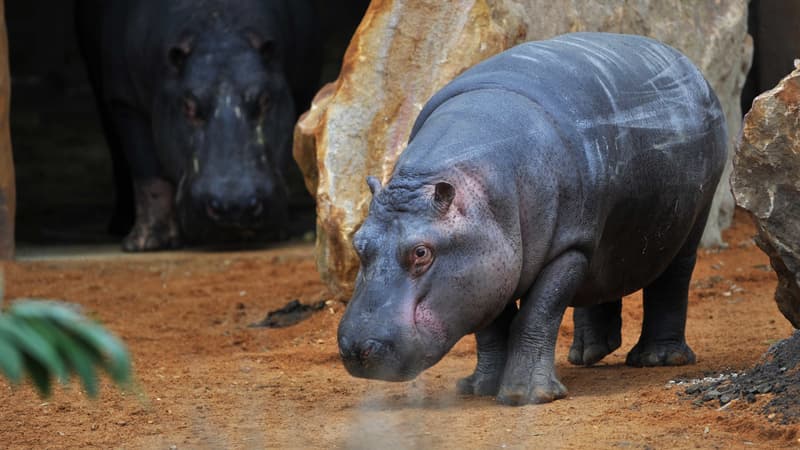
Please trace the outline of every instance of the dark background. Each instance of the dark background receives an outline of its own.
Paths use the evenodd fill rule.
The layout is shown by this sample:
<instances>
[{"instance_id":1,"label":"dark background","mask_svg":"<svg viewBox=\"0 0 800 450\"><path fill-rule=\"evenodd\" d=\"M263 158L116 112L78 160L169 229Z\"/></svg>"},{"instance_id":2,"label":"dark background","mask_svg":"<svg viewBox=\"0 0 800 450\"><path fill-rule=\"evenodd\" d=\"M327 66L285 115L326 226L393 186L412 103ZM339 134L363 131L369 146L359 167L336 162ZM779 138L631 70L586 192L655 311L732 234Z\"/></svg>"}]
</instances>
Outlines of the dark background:
<instances>
[{"instance_id":1,"label":"dark background","mask_svg":"<svg viewBox=\"0 0 800 450\"><path fill-rule=\"evenodd\" d=\"M29 0L6 2L6 18L9 41L9 59L12 78L12 91L10 124L17 182L17 215L16 238L19 247L34 244L82 244L120 241L121 237L109 235L107 228L114 200L114 189L109 155L96 112L94 98L77 44L74 27L74 0ZM350 38L368 5L368 0L346 0L342 1L316 0L324 38L325 62L320 82L332 81L338 76L340 62Z\"/></svg>"},{"instance_id":2,"label":"dark background","mask_svg":"<svg viewBox=\"0 0 800 450\"><path fill-rule=\"evenodd\" d=\"M9 38L9 53L12 78L11 130L17 180L17 243L22 246L33 244L118 242L120 237L108 235L106 228L114 199L114 194L109 157L96 114L93 97L75 39L73 24L74 1L27 0L6 2L6 16ZM773 87L777 81L791 71L793 58L800 58L800 0L755 0L750 3L749 31L754 39L754 62L742 96L742 108L745 113L757 94ZM321 82L334 80L338 74L340 61L349 40L368 4L368 0L316 0L321 19L322 33L325 38L326 62Z\"/></svg>"}]
</instances>

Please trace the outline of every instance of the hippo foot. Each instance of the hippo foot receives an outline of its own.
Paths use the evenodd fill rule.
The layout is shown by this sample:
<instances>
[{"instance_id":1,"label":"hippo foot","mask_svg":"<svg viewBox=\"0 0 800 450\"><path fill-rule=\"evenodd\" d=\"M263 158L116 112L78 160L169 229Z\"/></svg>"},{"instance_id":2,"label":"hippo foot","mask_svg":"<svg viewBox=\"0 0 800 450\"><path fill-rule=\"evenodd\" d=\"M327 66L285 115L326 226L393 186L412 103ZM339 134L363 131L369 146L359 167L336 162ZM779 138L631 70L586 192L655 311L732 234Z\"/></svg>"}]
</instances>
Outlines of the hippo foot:
<instances>
[{"instance_id":1,"label":"hippo foot","mask_svg":"<svg viewBox=\"0 0 800 450\"><path fill-rule=\"evenodd\" d=\"M589 366L595 364L621 346L621 298L615 301L587 307L576 307L574 311L574 318L575 326L573 342L568 355L569 362L575 365Z\"/></svg>"},{"instance_id":2,"label":"hippo foot","mask_svg":"<svg viewBox=\"0 0 800 450\"><path fill-rule=\"evenodd\" d=\"M674 366L692 364L697 360L694 353L685 342L640 342L628 353L626 360L627 365L636 367L657 366Z\"/></svg>"},{"instance_id":3,"label":"hippo foot","mask_svg":"<svg viewBox=\"0 0 800 450\"><path fill-rule=\"evenodd\" d=\"M546 403L566 397L567 393L566 387L553 376L541 382L535 382L532 386L522 383L507 384L502 386L497 396L497 401L503 404L514 406L518 406L528 404L537 404Z\"/></svg>"},{"instance_id":4,"label":"hippo foot","mask_svg":"<svg viewBox=\"0 0 800 450\"><path fill-rule=\"evenodd\" d=\"M137 224L124 239L122 245L123 251L128 252L137 252L163 250L175 249L181 246L177 225L173 224L166 224L159 226L144 226Z\"/></svg>"},{"instance_id":5,"label":"hippo foot","mask_svg":"<svg viewBox=\"0 0 800 450\"><path fill-rule=\"evenodd\" d=\"M459 394L465 395L488 396L494 396L498 393L501 380L501 373L496 373L490 374L480 373L476 371L476 372L469 376L458 380L456 388Z\"/></svg>"},{"instance_id":6,"label":"hippo foot","mask_svg":"<svg viewBox=\"0 0 800 450\"><path fill-rule=\"evenodd\" d=\"M585 345L585 343L579 344L575 342L570 349L568 356L568 361L574 365L590 366L598 362L618 348L621 342L617 342L615 346L613 343L600 343Z\"/></svg>"},{"instance_id":7,"label":"hippo foot","mask_svg":"<svg viewBox=\"0 0 800 450\"><path fill-rule=\"evenodd\" d=\"M569 351L568 358L569 362L576 365L590 366L598 362L621 346L621 335L619 327L609 327L611 328L599 334L597 330L576 329L573 343Z\"/></svg>"}]
</instances>

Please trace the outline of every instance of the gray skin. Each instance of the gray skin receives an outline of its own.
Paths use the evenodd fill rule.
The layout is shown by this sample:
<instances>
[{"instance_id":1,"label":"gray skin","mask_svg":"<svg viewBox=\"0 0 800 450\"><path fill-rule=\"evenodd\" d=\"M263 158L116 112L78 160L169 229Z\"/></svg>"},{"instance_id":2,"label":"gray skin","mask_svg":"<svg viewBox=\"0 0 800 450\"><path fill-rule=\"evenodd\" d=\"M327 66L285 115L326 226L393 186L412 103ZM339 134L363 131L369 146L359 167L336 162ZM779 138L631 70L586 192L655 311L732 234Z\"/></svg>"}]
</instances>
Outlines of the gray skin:
<instances>
[{"instance_id":1,"label":"gray skin","mask_svg":"<svg viewBox=\"0 0 800 450\"><path fill-rule=\"evenodd\" d=\"M575 336L568 358L573 364L592 365L620 346L621 297L644 288L644 317L640 339L627 356L629 366L677 365L695 362L684 336L689 281L712 197L726 160L726 132L723 112L711 88L691 62L676 50L649 38L601 33L578 33L518 46L472 67L433 96L418 117L408 143L385 187L373 177L367 180L373 195L368 216L353 238L361 263L356 288L338 329L339 350L347 370L354 376L398 381L411 379L440 360L463 335L476 333L478 356L475 372L457 383L460 393L497 396L499 402L515 405L548 402L565 396L567 392L555 375L554 355L557 333L566 307L575 306Z\"/></svg>"},{"instance_id":2,"label":"gray skin","mask_svg":"<svg viewBox=\"0 0 800 450\"><path fill-rule=\"evenodd\" d=\"M122 245L128 251L154 250L178 247L182 242L213 243L243 239L269 239L277 236L287 217L287 173L296 172L291 157L292 128L299 112L306 109L319 81L320 47L311 0L117 0L113 1L79 0L77 7L77 21L81 44L96 93L118 180L133 184L136 209L135 224ZM118 189L118 202L126 202L124 185Z\"/></svg>"}]
</instances>

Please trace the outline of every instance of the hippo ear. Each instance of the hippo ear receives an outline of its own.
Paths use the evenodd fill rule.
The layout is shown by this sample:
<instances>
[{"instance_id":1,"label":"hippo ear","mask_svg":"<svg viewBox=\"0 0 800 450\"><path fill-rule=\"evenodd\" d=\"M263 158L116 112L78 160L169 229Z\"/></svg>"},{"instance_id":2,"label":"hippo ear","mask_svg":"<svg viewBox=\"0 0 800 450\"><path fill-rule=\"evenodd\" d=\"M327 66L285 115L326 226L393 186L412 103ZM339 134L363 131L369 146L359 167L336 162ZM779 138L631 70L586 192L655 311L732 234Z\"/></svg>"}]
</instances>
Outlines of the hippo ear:
<instances>
[{"instance_id":1,"label":"hippo ear","mask_svg":"<svg viewBox=\"0 0 800 450\"><path fill-rule=\"evenodd\" d=\"M369 187L370 191L373 196L377 194L381 189L382 188L381 183L376 177L372 176L367 176L366 181Z\"/></svg>"},{"instance_id":2,"label":"hippo ear","mask_svg":"<svg viewBox=\"0 0 800 450\"><path fill-rule=\"evenodd\" d=\"M194 35L182 35L180 40L168 51L168 59L171 65L178 71L182 71L189 56L192 50L194 42Z\"/></svg>"},{"instance_id":3,"label":"hippo ear","mask_svg":"<svg viewBox=\"0 0 800 450\"><path fill-rule=\"evenodd\" d=\"M445 182L440 182L435 185L434 198L434 206L436 210L443 214L448 211L455 197L455 189L452 184Z\"/></svg>"},{"instance_id":4,"label":"hippo ear","mask_svg":"<svg viewBox=\"0 0 800 450\"><path fill-rule=\"evenodd\" d=\"M265 62L269 62L275 57L275 43L273 40L264 38L259 34L253 31L248 31L246 34L251 46L258 51L262 58Z\"/></svg>"}]
</instances>

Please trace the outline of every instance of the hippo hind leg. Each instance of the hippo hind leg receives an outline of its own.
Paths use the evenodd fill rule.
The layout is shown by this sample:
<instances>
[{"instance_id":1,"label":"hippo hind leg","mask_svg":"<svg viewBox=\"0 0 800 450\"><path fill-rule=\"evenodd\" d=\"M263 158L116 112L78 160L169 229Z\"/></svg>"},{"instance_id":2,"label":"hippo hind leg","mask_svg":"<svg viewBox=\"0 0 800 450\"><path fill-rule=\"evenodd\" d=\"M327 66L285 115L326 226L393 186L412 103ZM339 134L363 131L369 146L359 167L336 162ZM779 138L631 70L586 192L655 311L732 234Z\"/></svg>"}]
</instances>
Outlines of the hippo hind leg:
<instances>
[{"instance_id":1,"label":"hippo hind leg","mask_svg":"<svg viewBox=\"0 0 800 450\"><path fill-rule=\"evenodd\" d=\"M697 249L706 224L709 208L699 215L683 247L661 275L643 290L643 303L644 315L641 334L638 342L627 355L626 364L632 366L661 366L693 364L697 358L685 340L685 330L689 287L696 260Z\"/></svg>"},{"instance_id":2,"label":"hippo hind leg","mask_svg":"<svg viewBox=\"0 0 800 450\"><path fill-rule=\"evenodd\" d=\"M574 334L573 343L570 349L568 357L569 362L575 365L591 366L618 348L621 344L621 298L614 301L603 303L587 307L576 307L573 312L574 328Z\"/></svg>"},{"instance_id":3,"label":"hippo hind leg","mask_svg":"<svg viewBox=\"0 0 800 450\"><path fill-rule=\"evenodd\" d=\"M507 351L509 328L517 312L516 302L510 302L501 314L485 329L476 332L478 359L477 365L473 374L457 381L457 389L460 394L486 396L495 396L498 392L507 358Z\"/></svg>"},{"instance_id":4,"label":"hippo hind leg","mask_svg":"<svg viewBox=\"0 0 800 450\"><path fill-rule=\"evenodd\" d=\"M644 317L640 339L627 356L625 364L638 367L649 366L682 365L695 363L695 355L685 342L685 328L688 299L688 288L697 256L693 254L676 258L655 281L644 289Z\"/></svg>"}]
</instances>

